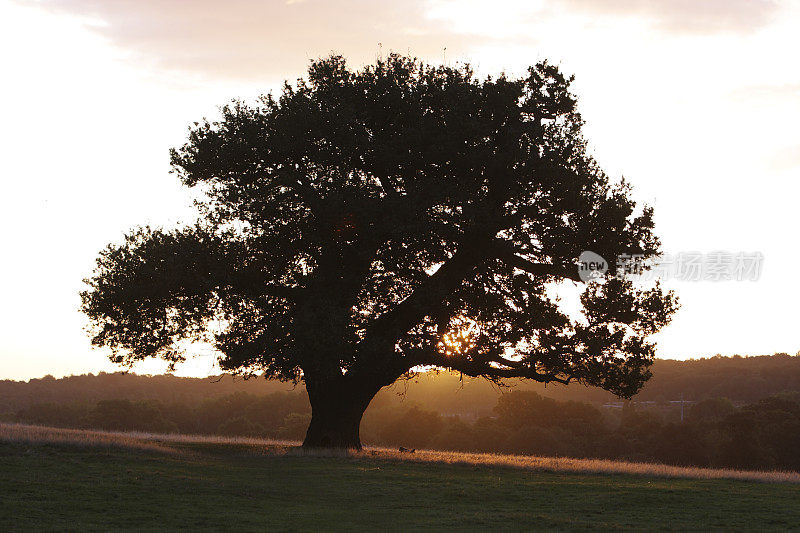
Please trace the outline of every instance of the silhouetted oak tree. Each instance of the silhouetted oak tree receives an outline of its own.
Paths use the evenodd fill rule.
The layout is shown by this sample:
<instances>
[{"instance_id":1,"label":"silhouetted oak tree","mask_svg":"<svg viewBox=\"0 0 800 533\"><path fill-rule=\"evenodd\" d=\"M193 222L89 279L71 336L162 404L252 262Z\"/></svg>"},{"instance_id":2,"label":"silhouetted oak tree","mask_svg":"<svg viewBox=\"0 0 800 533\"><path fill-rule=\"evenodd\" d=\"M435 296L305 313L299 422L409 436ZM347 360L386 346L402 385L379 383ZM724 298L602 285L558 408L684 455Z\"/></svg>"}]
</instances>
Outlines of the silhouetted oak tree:
<instances>
[{"instance_id":1,"label":"silhouetted oak tree","mask_svg":"<svg viewBox=\"0 0 800 533\"><path fill-rule=\"evenodd\" d=\"M673 296L658 289L637 290L631 282L610 275L587 286L581 298L584 318L574 319L561 312L547 287L559 282L580 282L576 263L581 251L592 250L614 263L619 254L655 255L658 247L650 208L637 209L627 185L612 183L586 151L571 81L546 61L530 68L526 77L477 80L468 67L429 66L395 54L359 71L349 70L340 56L312 62L307 77L252 106L237 102L223 109L221 121L196 123L185 146L171 152L173 168L185 185L204 192L196 226L171 231L138 229L102 252L83 298L83 310L92 320L93 344L112 348L112 361L128 365L150 356L180 363L188 340L213 342L225 371L305 382L313 411L304 446L360 448L359 423L373 395L416 367L432 366L495 379L522 377L544 382L578 381L630 397L648 377L654 349L646 338L667 323L676 306Z\"/></svg>"}]
</instances>

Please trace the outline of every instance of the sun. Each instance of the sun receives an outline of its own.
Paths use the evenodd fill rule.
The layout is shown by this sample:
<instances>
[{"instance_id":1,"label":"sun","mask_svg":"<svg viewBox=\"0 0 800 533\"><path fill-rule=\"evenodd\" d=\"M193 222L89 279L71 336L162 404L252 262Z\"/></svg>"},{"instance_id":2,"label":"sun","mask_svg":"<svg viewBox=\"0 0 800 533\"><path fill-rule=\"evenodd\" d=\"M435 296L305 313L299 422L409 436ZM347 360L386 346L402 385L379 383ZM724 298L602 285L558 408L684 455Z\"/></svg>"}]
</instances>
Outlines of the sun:
<instances>
[{"instance_id":1,"label":"sun","mask_svg":"<svg viewBox=\"0 0 800 533\"><path fill-rule=\"evenodd\" d=\"M479 331L478 323L466 317L459 317L451 321L450 326L450 330L443 334L437 346L440 352L449 357L464 355L475 348Z\"/></svg>"}]
</instances>

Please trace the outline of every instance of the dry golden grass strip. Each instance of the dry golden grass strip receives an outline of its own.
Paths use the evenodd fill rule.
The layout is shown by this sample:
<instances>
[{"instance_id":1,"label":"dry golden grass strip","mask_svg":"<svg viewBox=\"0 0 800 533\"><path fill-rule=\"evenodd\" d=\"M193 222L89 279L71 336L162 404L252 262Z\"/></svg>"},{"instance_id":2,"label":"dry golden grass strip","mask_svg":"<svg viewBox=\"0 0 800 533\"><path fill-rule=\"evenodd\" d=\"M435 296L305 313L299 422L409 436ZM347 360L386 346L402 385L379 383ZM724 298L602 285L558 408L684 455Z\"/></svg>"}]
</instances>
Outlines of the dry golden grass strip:
<instances>
[{"instance_id":1,"label":"dry golden grass strip","mask_svg":"<svg viewBox=\"0 0 800 533\"><path fill-rule=\"evenodd\" d=\"M635 475L670 478L705 479L724 479L766 482L800 483L800 473L780 471L755 471L713 468L686 467L652 463L633 462L599 459L579 459L560 457L545 457L537 456L419 450L412 454L386 449L372 449L355 454L372 458L444 464L496 467L505 467L535 471L582 474L612 474Z\"/></svg>"},{"instance_id":2,"label":"dry golden grass strip","mask_svg":"<svg viewBox=\"0 0 800 533\"><path fill-rule=\"evenodd\" d=\"M0 441L16 442L68 444L82 446L108 446L175 453L183 451L169 445L188 444L234 445L274 453L283 453L285 448L299 447L299 442L289 441L280 441L243 437L230 437L207 435L163 434L132 431L128 432L61 428L33 425L0 423Z\"/></svg>"},{"instance_id":3,"label":"dry golden grass strip","mask_svg":"<svg viewBox=\"0 0 800 533\"><path fill-rule=\"evenodd\" d=\"M140 432L118 432L68 429L19 424L0 424L0 441L43 443L59 443L86 446L109 446L170 453L186 453L186 451L169 445L191 444L224 445L235 446L254 454L320 457L343 457L358 461L377 460L490 467L502 467L526 470L576 474L612 474L695 479L724 479L766 482L800 483L800 472L758 471L674 466L662 464L619 461L599 459L582 459L520 455L417 450L413 453L378 447L367 447L363 451L311 450L300 448L298 442L242 437L230 437L201 435L159 434Z\"/></svg>"},{"instance_id":4,"label":"dry golden grass strip","mask_svg":"<svg viewBox=\"0 0 800 533\"><path fill-rule=\"evenodd\" d=\"M66 444L83 446L118 447L162 452L173 453L177 451L154 440L143 439L134 434L115 432L92 431L75 429L58 428L21 424L0 424L0 441L31 443L49 443Z\"/></svg>"}]
</instances>

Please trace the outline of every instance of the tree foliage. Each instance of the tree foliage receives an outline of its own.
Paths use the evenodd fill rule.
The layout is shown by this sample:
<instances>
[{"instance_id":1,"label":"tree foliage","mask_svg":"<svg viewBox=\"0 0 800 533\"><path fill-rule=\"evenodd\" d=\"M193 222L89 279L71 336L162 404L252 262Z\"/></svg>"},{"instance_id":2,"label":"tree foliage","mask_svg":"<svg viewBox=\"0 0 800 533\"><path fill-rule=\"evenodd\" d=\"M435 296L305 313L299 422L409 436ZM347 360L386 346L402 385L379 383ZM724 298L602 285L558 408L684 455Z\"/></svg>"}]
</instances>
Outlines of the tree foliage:
<instances>
[{"instance_id":1,"label":"tree foliage","mask_svg":"<svg viewBox=\"0 0 800 533\"><path fill-rule=\"evenodd\" d=\"M646 381L654 350L647 337L667 323L676 306L675 298L658 287L638 290L631 281L614 276L614 259L626 253L650 257L658 253L651 207L637 208L627 183L610 180L588 153L570 79L545 61L530 68L526 77L477 79L469 67L430 66L410 58L394 55L355 72L336 56L313 62L306 78L250 105L238 101L222 109L221 120L196 122L185 145L172 151L172 168L186 186L204 191L196 226L172 230L138 229L102 253L83 297L83 309L93 321L94 344L111 347L114 360L127 365L151 356L181 362L185 340L211 341L220 352L220 364L227 371L320 383L351 379L381 388L416 366L437 366L488 378L523 377L546 382L576 380L630 397ZM566 315L548 288L559 283L580 283L575 260L588 249L610 260L612 268L606 278L588 286L582 294L583 318Z\"/></svg>"}]
</instances>

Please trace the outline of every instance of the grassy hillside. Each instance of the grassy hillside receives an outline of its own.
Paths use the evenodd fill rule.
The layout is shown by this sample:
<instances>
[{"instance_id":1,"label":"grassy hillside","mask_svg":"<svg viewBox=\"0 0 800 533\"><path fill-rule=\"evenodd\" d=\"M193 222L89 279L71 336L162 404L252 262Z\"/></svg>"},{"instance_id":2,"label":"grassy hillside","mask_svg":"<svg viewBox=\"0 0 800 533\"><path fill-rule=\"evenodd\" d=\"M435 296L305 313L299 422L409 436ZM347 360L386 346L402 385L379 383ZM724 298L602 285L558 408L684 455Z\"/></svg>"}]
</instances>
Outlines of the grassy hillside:
<instances>
[{"instance_id":1,"label":"grassy hillside","mask_svg":"<svg viewBox=\"0 0 800 533\"><path fill-rule=\"evenodd\" d=\"M5 429L0 439L0 497L0 522L5 530L56 529L84 530L188 528L192 529L289 530L405 530L409 528L452 529L611 528L636 529L784 529L800 523L800 484L720 479L687 479L617 474L588 474L563 471L493 466L450 455L451 462L427 460L420 453L399 461L396 454L369 452L352 457L314 457L272 452L255 442L180 439L170 443L148 438L98 434L20 435Z\"/></svg>"}]
</instances>

